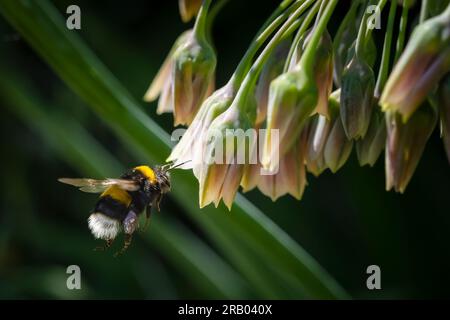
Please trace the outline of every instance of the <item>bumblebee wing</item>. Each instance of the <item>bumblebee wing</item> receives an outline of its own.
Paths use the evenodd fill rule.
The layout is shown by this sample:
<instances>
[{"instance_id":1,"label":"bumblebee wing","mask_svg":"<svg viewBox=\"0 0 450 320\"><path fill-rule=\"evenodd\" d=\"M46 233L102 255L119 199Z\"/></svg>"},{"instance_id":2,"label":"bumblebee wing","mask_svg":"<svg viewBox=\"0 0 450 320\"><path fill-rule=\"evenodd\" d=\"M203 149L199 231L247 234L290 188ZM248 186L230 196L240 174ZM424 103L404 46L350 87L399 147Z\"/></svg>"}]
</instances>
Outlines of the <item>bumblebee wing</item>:
<instances>
[{"instance_id":1,"label":"bumblebee wing","mask_svg":"<svg viewBox=\"0 0 450 320\"><path fill-rule=\"evenodd\" d=\"M120 179L114 179L110 178L102 180L89 179L83 178L61 178L57 181L77 187L83 192L94 193L100 193L104 191L109 187L115 185L124 190L129 191L135 191L139 189L139 184L132 180Z\"/></svg>"}]
</instances>

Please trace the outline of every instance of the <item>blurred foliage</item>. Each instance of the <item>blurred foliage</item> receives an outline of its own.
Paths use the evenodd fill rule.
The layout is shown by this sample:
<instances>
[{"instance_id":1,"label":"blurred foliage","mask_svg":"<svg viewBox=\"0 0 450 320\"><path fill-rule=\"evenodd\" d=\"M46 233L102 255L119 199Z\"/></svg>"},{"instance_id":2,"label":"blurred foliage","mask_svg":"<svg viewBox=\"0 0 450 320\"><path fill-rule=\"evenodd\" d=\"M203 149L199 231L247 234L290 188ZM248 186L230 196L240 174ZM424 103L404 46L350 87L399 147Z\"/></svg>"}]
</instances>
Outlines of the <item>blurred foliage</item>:
<instances>
[{"instance_id":1,"label":"blurred foliage","mask_svg":"<svg viewBox=\"0 0 450 320\"><path fill-rule=\"evenodd\" d=\"M137 104L175 38L186 28L180 21L176 2L163 4L134 0L127 6L101 1L76 1L0 0L0 11L7 19L0 18L0 119L2 162L0 236L0 298L261 298L346 297L345 293L297 243L301 244L354 298L417 298L448 297L450 257L448 250L450 219L445 197L450 193L448 164L437 131L432 138L405 195L385 192L382 160L371 169L357 166L356 156L336 175L324 174L318 179L308 176L309 184L301 203L287 196L274 203L257 192L249 192L248 197L264 214L240 195L232 212L228 213L224 207L198 209L197 185L189 172L174 172L173 193L162 202L162 213L153 215L149 229L138 237L124 257L114 260L112 252L102 253L91 251L97 244L89 233L85 220L96 198L58 184L56 178L62 176L118 176L124 168L141 163L161 163L169 152L167 132L171 132L171 115L155 116L156 104L143 107ZM277 3L266 0L255 6L251 2L230 1L218 16L213 35L219 58L218 83L223 85L244 52L249 41ZM77 263L82 269L83 291L70 291L65 288L66 266ZM82 31L65 30L64 16L67 6L76 3L82 9ZM371 264L380 265L382 272L382 291L368 291L365 286L366 267ZM65 81L69 88L57 76Z\"/></svg>"}]
</instances>

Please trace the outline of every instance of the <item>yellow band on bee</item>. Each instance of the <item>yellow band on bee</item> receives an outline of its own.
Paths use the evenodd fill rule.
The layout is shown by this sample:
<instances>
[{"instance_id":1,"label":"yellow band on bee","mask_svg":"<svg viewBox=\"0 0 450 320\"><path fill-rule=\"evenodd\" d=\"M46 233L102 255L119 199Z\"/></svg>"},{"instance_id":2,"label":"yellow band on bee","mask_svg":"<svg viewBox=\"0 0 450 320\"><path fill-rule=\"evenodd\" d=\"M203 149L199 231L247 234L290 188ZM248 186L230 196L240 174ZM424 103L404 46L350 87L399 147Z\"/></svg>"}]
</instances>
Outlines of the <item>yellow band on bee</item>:
<instances>
[{"instance_id":1,"label":"yellow band on bee","mask_svg":"<svg viewBox=\"0 0 450 320\"><path fill-rule=\"evenodd\" d=\"M141 166L135 167L134 169L139 171L148 179L153 183L156 182L156 176L153 170L148 166L143 165Z\"/></svg>"},{"instance_id":2,"label":"yellow band on bee","mask_svg":"<svg viewBox=\"0 0 450 320\"><path fill-rule=\"evenodd\" d=\"M115 185L113 185L104 191L101 195L101 197L109 196L113 199L124 205L129 206L132 200L130 194L126 191Z\"/></svg>"}]
</instances>

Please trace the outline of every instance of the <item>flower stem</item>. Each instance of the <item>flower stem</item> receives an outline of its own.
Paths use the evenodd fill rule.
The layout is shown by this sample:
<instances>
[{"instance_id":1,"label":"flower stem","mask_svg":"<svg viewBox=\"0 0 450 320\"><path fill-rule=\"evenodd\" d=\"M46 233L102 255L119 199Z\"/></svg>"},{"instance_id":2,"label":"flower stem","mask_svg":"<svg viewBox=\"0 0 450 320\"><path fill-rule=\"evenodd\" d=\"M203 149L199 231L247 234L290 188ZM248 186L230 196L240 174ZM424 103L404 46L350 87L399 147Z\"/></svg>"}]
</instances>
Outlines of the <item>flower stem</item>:
<instances>
[{"instance_id":1,"label":"flower stem","mask_svg":"<svg viewBox=\"0 0 450 320\"><path fill-rule=\"evenodd\" d=\"M388 77L390 58L392 43L393 33L395 20L397 5L397 1L391 1L390 10L389 12L388 23L386 32L383 46L383 50L381 64L376 85L375 90L375 97L380 99L381 92L386 82Z\"/></svg>"},{"instance_id":2,"label":"flower stem","mask_svg":"<svg viewBox=\"0 0 450 320\"><path fill-rule=\"evenodd\" d=\"M290 13L288 20L283 24L264 49L253 64L249 71L246 75L237 93L234 101L245 102L249 92L253 89L257 78L263 66L267 59L283 37L289 28L296 20L315 0L306 0L302 1L302 5L295 10L291 15ZM247 107L247 103L233 103L233 105L238 107L240 111L245 112ZM336 2L339 0L332 0L331 1Z\"/></svg>"},{"instance_id":3,"label":"flower stem","mask_svg":"<svg viewBox=\"0 0 450 320\"><path fill-rule=\"evenodd\" d=\"M422 0L421 8L420 13L419 23L423 23L427 18L428 14L428 10L429 2L428 0Z\"/></svg>"},{"instance_id":4,"label":"flower stem","mask_svg":"<svg viewBox=\"0 0 450 320\"><path fill-rule=\"evenodd\" d=\"M193 32L195 36L198 40L205 41L207 40L207 35L206 33L208 10L211 3L211 0L203 0L203 1L196 19L194 27Z\"/></svg>"},{"instance_id":5,"label":"flower stem","mask_svg":"<svg viewBox=\"0 0 450 320\"><path fill-rule=\"evenodd\" d=\"M367 7L364 11L362 20L359 28L356 45L355 48L355 52L356 56L360 58L363 56L364 52L364 46L366 45L366 41L370 36L372 32L373 28L368 28L367 23L370 14L367 11ZM377 7L377 12L381 12L387 1L388 0L379 0Z\"/></svg>"},{"instance_id":6,"label":"flower stem","mask_svg":"<svg viewBox=\"0 0 450 320\"><path fill-rule=\"evenodd\" d=\"M206 28L209 42L212 43L212 37L211 35L212 31L212 27L214 23L215 19L217 15L221 10L229 1L230 0L219 0L212 8L209 13L206 24L207 24Z\"/></svg>"},{"instance_id":7,"label":"flower stem","mask_svg":"<svg viewBox=\"0 0 450 320\"><path fill-rule=\"evenodd\" d=\"M267 39L276 29L290 13L299 7L305 0L296 1L295 3L289 6L293 0L286 0L281 3L273 13L267 20L258 32L257 35L244 55L230 80L234 82L236 86L239 86L243 80L244 77L250 68L252 61L254 57L257 52ZM286 9L286 10L282 15L281 13Z\"/></svg>"},{"instance_id":8,"label":"flower stem","mask_svg":"<svg viewBox=\"0 0 450 320\"><path fill-rule=\"evenodd\" d=\"M311 77L313 74L313 70L315 58L315 53L323 33L326 29L328 23L330 19L335 7L339 0L330 0L320 19L320 20L315 29L305 50L304 54L303 54L299 63L301 68L305 68L305 70Z\"/></svg>"},{"instance_id":9,"label":"flower stem","mask_svg":"<svg viewBox=\"0 0 450 320\"><path fill-rule=\"evenodd\" d=\"M394 63L398 61L403 50L405 41L406 34L406 30L408 22L409 6L406 5L407 0L404 0L400 22L399 28L399 32L397 40L396 49L396 53L394 59Z\"/></svg>"},{"instance_id":10,"label":"flower stem","mask_svg":"<svg viewBox=\"0 0 450 320\"><path fill-rule=\"evenodd\" d=\"M295 53L298 46L301 38L304 34L310 25L314 17L319 9L319 2L317 2L309 11L302 24L298 30L295 37L294 38L286 59L283 72L287 72L289 68L290 63L294 54Z\"/></svg>"}]
</instances>

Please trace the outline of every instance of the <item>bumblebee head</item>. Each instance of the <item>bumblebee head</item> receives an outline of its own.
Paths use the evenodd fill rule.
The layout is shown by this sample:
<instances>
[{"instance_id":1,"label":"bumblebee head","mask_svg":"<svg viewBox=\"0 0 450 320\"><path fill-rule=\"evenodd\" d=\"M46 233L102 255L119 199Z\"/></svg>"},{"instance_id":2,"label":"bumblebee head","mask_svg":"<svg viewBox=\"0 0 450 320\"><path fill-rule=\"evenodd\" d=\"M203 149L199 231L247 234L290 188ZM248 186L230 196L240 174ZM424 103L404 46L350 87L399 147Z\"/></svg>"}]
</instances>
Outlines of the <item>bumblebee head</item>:
<instances>
[{"instance_id":1,"label":"bumblebee head","mask_svg":"<svg viewBox=\"0 0 450 320\"><path fill-rule=\"evenodd\" d=\"M190 161L190 160L187 161L182 163L176 164L172 162L159 167L159 166L155 168L155 174L158 181L159 182L162 193L165 193L170 191L171 184L170 183L170 175L169 171L176 168L181 166L186 163Z\"/></svg>"},{"instance_id":2,"label":"bumblebee head","mask_svg":"<svg viewBox=\"0 0 450 320\"><path fill-rule=\"evenodd\" d=\"M162 193L166 193L170 191L171 186L170 181L170 173L163 167L156 167L155 170L155 174L160 187Z\"/></svg>"}]
</instances>

